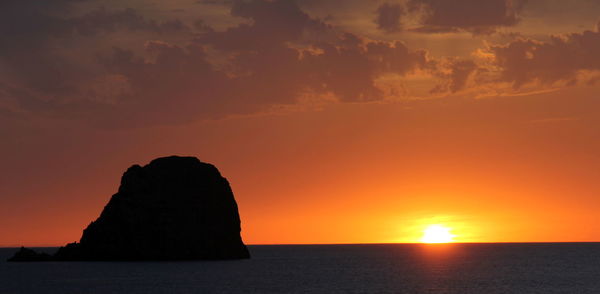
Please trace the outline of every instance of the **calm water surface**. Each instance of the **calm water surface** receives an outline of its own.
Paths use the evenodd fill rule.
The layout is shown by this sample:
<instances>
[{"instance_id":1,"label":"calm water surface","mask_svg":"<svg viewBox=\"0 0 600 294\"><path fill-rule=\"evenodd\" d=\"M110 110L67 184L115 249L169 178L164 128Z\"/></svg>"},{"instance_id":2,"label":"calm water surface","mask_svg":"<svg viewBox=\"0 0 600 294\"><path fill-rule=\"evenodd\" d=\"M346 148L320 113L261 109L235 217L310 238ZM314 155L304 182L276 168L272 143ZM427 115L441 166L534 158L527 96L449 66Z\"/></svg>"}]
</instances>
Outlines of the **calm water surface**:
<instances>
[{"instance_id":1,"label":"calm water surface","mask_svg":"<svg viewBox=\"0 0 600 294\"><path fill-rule=\"evenodd\" d=\"M278 246L249 246L253 258L249 260L197 262L59 262L37 263L8 263L3 261L14 253L16 249L0 249L0 294L35 293L142 293L146 294L161 293L484 293L600 293L600 243L549 243L545 244L462 244L440 245L395 244L391 245L300 245Z\"/></svg>"}]
</instances>

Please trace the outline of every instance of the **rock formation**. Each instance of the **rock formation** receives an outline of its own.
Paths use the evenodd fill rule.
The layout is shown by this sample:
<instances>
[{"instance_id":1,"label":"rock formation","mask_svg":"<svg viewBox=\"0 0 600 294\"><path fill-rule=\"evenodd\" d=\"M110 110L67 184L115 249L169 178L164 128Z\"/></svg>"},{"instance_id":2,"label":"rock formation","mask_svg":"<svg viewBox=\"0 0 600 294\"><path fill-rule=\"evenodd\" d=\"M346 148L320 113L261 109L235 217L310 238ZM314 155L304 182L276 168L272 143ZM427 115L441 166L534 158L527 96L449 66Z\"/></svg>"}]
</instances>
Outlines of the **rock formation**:
<instances>
[{"instance_id":1,"label":"rock formation","mask_svg":"<svg viewBox=\"0 0 600 294\"><path fill-rule=\"evenodd\" d=\"M50 255L46 253L39 253L33 250L27 248L21 247L19 251L15 253L15 255L7 260L10 261L24 261L22 262L29 261L49 261L53 260L53 256Z\"/></svg>"},{"instance_id":2,"label":"rock formation","mask_svg":"<svg viewBox=\"0 0 600 294\"><path fill-rule=\"evenodd\" d=\"M60 248L55 255L48 259L63 261L90 260L172 260L219 259L236 259L249 258L249 253L240 236L240 221L237 205L228 182L213 165L201 162L197 158L172 156L156 159L146 166L134 165L127 170L122 177L118 192L113 195L97 220L93 221L84 231L79 243L72 243ZM21 261L36 259L35 252L23 251L29 249L22 249L13 257L11 261ZM44 256L38 260L46 260Z\"/></svg>"}]
</instances>

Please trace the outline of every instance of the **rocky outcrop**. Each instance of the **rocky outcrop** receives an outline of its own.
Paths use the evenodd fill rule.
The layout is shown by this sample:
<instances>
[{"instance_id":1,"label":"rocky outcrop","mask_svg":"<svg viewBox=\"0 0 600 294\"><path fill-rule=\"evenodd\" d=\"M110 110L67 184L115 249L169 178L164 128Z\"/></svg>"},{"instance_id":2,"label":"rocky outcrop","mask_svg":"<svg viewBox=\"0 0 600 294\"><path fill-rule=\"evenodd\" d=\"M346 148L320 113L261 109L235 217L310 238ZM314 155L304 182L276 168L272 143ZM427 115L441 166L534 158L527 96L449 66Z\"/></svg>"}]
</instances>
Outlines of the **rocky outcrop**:
<instances>
[{"instance_id":1,"label":"rocky outcrop","mask_svg":"<svg viewBox=\"0 0 600 294\"><path fill-rule=\"evenodd\" d=\"M118 192L112 197L97 220L93 221L84 231L79 243L72 243L60 248L52 259L61 261L90 260L184 260L207 259L236 259L249 258L249 253L240 236L240 219L236 202L228 182L213 165L201 162L197 158L172 156L156 159L146 166L134 165L127 170L122 177ZM16 254L12 261L21 261Z\"/></svg>"},{"instance_id":2,"label":"rocky outcrop","mask_svg":"<svg viewBox=\"0 0 600 294\"><path fill-rule=\"evenodd\" d=\"M14 256L8 259L8 261L24 261L22 262L31 261L48 261L53 260L53 256L50 255L46 253L39 253L31 249L21 247L19 251L16 252Z\"/></svg>"}]
</instances>

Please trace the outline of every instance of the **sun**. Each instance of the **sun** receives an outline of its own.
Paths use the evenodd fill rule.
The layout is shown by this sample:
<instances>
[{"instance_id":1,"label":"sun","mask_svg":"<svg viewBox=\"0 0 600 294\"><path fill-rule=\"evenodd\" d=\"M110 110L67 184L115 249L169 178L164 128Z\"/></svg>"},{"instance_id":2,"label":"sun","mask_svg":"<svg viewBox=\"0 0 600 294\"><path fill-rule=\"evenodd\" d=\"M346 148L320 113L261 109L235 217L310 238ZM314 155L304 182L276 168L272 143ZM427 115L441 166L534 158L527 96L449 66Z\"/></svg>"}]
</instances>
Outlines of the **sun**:
<instances>
[{"instance_id":1,"label":"sun","mask_svg":"<svg viewBox=\"0 0 600 294\"><path fill-rule=\"evenodd\" d=\"M428 225L423 232L423 236L421 240L422 243L448 243L453 242L454 235L450 233L451 229L443 226L435 224L436 225Z\"/></svg>"}]
</instances>

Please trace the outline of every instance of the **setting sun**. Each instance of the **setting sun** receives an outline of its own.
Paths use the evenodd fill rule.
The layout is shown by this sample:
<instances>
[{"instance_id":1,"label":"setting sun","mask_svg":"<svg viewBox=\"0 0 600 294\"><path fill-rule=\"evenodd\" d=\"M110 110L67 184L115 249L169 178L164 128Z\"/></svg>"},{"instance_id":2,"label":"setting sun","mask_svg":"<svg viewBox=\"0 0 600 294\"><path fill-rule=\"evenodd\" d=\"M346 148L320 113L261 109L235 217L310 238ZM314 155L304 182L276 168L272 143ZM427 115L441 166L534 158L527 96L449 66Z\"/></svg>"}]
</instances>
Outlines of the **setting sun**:
<instances>
[{"instance_id":1,"label":"setting sun","mask_svg":"<svg viewBox=\"0 0 600 294\"><path fill-rule=\"evenodd\" d=\"M453 242L454 235L450 233L451 229L440 225L429 225L423 232L423 236L420 242L427 243L446 243Z\"/></svg>"}]
</instances>

